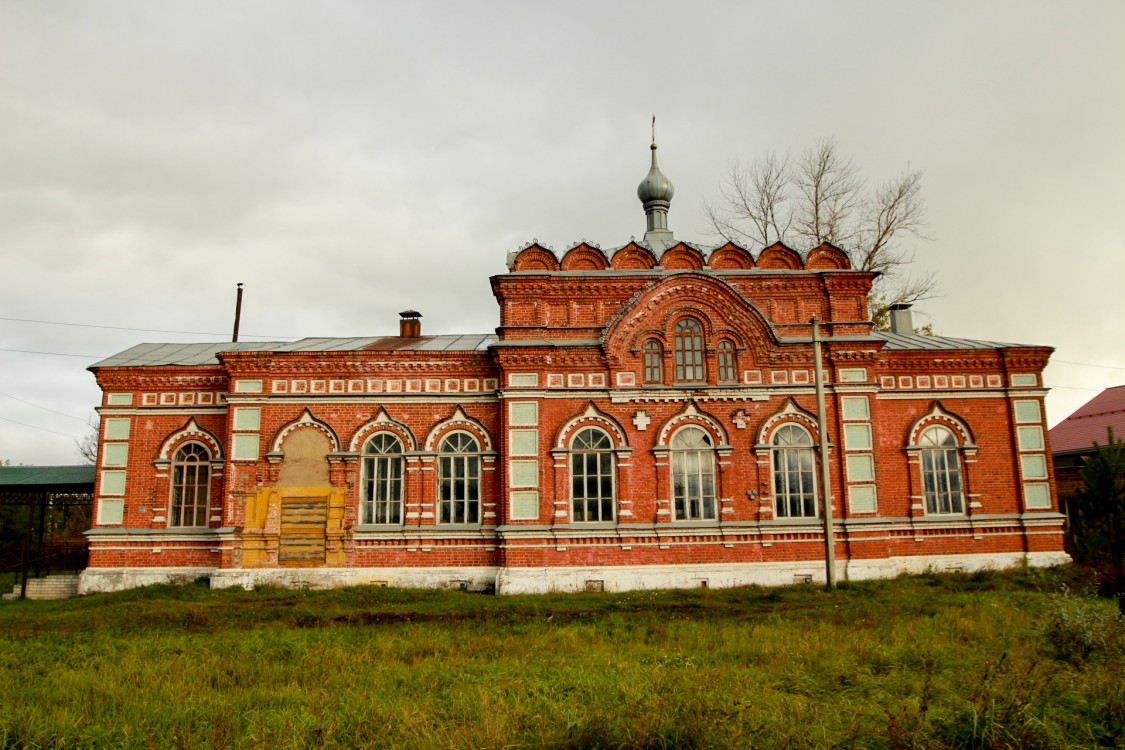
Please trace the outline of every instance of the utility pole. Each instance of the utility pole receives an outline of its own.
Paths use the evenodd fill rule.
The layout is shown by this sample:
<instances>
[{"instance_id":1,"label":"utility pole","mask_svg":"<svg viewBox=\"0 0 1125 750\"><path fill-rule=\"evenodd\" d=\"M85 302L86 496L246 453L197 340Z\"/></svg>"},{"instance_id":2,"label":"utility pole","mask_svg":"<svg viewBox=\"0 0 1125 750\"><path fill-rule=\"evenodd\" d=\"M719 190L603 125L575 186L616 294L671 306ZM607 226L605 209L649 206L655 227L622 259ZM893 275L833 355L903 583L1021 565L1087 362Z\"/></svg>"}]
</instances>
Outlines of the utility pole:
<instances>
[{"instance_id":1,"label":"utility pole","mask_svg":"<svg viewBox=\"0 0 1125 750\"><path fill-rule=\"evenodd\" d=\"M241 311L243 295L243 283L237 283L237 290L236 303L232 341L233 342L238 342L239 329L240 325Z\"/></svg>"},{"instance_id":2,"label":"utility pole","mask_svg":"<svg viewBox=\"0 0 1125 750\"><path fill-rule=\"evenodd\" d=\"M813 347L818 430L819 434L819 448L821 471L821 494L823 505L824 536L826 551L826 578L828 589L836 589L836 577L834 543L834 534L832 510L830 476L828 458L828 436L825 403L823 371L821 360L821 339L819 322L815 314L811 321Z\"/></svg>"}]
</instances>

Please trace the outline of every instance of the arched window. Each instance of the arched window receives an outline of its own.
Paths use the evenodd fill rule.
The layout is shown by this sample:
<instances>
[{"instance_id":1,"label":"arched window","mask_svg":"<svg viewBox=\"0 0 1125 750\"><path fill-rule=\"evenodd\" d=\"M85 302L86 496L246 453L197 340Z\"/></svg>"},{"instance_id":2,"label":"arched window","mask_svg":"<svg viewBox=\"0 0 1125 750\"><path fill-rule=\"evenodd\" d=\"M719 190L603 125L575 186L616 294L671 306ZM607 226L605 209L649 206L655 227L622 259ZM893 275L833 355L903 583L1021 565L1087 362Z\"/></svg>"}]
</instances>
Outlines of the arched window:
<instances>
[{"instance_id":1,"label":"arched window","mask_svg":"<svg viewBox=\"0 0 1125 750\"><path fill-rule=\"evenodd\" d=\"M438 473L440 516L440 523L480 523L480 451L478 441L466 432L453 432L442 441L439 448L439 468Z\"/></svg>"},{"instance_id":2,"label":"arched window","mask_svg":"<svg viewBox=\"0 0 1125 750\"><path fill-rule=\"evenodd\" d=\"M189 442L179 448L175 453L172 460L172 476L169 521L169 526L180 527L191 527L206 526L208 522L210 479L210 452L200 443Z\"/></svg>"},{"instance_id":3,"label":"arched window","mask_svg":"<svg viewBox=\"0 0 1125 750\"><path fill-rule=\"evenodd\" d=\"M695 382L704 380L703 349L703 342L702 329L698 321L686 317L675 325L675 378L677 382Z\"/></svg>"},{"instance_id":4,"label":"arched window","mask_svg":"<svg viewBox=\"0 0 1125 750\"><path fill-rule=\"evenodd\" d=\"M643 349L644 357L644 383L663 383L662 369L663 349L662 345L657 340L650 340L645 342Z\"/></svg>"},{"instance_id":5,"label":"arched window","mask_svg":"<svg viewBox=\"0 0 1125 750\"><path fill-rule=\"evenodd\" d=\"M363 479L360 524L401 524L402 520L404 461L402 444L393 434L383 432L375 435L363 446Z\"/></svg>"},{"instance_id":6,"label":"arched window","mask_svg":"<svg viewBox=\"0 0 1125 750\"><path fill-rule=\"evenodd\" d=\"M674 514L675 520L706 520L716 518L714 445L711 436L704 430L695 426L687 426L676 432L671 441L671 460Z\"/></svg>"},{"instance_id":7,"label":"arched window","mask_svg":"<svg viewBox=\"0 0 1125 750\"><path fill-rule=\"evenodd\" d=\"M941 425L932 425L924 430L919 437L923 483L927 513L936 514L963 513L964 509L961 472L959 457L959 443L950 429Z\"/></svg>"},{"instance_id":8,"label":"arched window","mask_svg":"<svg viewBox=\"0 0 1125 750\"><path fill-rule=\"evenodd\" d=\"M815 463L812 438L805 429L795 424L786 424L776 430L771 440L775 512L775 516L781 518L815 517L817 513L816 504Z\"/></svg>"},{"instance_id":9,"label":"arched window","mask_svg":"<svg viewBox=\"0 0 1125 750\"><path fill-rule=\"evenodd\" d=\"M594 428L585 428L578 432L571 443L570 464L571 478L572 518L573 522L587 522L610 521L614 520L614 458L612 442L605 432Z\"/></svg>"},{"instance_id":10,"label":"arched window","mask_svg":"<svg viewBox=\"0 0 1125 750\"><path fill-rule=\"evenodd\" d=\"M732 382L736 381L735 351L732 342L724 339L718 343L718 374L720 382Z\"/></svg>"}]
</instances>

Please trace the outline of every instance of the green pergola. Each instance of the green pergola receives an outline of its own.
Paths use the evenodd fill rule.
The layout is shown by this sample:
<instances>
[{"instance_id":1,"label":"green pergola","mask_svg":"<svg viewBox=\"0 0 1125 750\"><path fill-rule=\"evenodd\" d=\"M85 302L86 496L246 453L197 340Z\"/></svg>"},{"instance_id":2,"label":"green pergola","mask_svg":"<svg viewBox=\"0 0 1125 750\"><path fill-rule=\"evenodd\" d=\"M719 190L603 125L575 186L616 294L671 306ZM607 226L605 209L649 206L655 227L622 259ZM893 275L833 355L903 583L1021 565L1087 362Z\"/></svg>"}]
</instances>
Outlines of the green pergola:
<instances>
[{"instance_id":1,"label":"green pergola","mask_svg":"<svg viewBox=\"0 0 1125 750\"><path fill-rule=\"evenodd\" d=\"M17 467L0 465L0 572L16 572L20 577L21 598L26 595L27 581L30 575L38 576L51 571L78 570L85 569L88 559L88 546L83 532L90 527L95 475L95 466L78 466Z\"/></svg>"}]
</instances>

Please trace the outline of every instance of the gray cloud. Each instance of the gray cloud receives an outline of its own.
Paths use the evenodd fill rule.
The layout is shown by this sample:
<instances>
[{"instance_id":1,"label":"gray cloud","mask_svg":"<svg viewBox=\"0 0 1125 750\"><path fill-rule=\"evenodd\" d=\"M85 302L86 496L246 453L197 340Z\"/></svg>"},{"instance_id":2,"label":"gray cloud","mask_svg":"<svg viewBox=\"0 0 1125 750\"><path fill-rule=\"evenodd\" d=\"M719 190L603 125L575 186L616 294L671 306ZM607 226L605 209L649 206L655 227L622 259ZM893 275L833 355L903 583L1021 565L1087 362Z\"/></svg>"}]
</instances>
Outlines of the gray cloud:
<instances>
[{"instance_id":1,"label":"gray cloud","mask_svg":"<svg viewBox=\"0 0 1125 750\"><path fill-rule=\"evenodd\" d=\"M1125 54L1117 38L1125 13L1119 3L710 3L689 7L682 3L368 3L328 2L3 4L0 20L0 316L189 331L229 331L235 281L248 283L244 332L294 336L387 333L406 306L423 311L428 332L488 332L498 320L487 277L502 271L506 252L534 236L559 248L584 237L610 246L644 230L634 188L647 169L648 116L656 111L663 164L678 189L670 220L679 237L707 239L700 204L713 196L730 160L799 151L820 137L834 135L874 184L911 165L924 170L932 240L916 244L916 266L937 271L945 294L922 307L942 334L1056 345L1056 359L1125 367L1119 348L1122 315L1113 305L1124 269L1115 220L1125 200L1125 102ZM0 391L84 419L98 399L82 359L0 352ZM200 336L85 329L0 321L1 348L106 355L139 342ZM1125 372L1058 363L1048 369L1052 423ZM74 458L69 439L0 421L0 460L63 464ZM83 424L0 396L0 416L71 435Z\"/></svg>"}]
</instances>

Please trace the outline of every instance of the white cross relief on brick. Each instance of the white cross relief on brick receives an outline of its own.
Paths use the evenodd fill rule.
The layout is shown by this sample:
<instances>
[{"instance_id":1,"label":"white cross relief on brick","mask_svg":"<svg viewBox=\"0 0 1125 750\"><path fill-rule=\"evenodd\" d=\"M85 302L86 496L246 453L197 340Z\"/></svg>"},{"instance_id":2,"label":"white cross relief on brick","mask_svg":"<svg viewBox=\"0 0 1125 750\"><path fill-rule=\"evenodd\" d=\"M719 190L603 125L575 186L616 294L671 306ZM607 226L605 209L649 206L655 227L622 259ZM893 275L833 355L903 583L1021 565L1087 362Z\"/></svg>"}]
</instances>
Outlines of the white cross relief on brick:
<instances>
[{"instance_id":1,"label":"white cross relief on brick","mask_svg":"<svg viewBox=\"0 0 1125 750\"><path fill-rule=\"evenodd\" d=\"M638 410L635 414L632 422L639 431L646 431L648 425L652 422L646 411L642 410Z\"/></svg>"}]
</instances>

